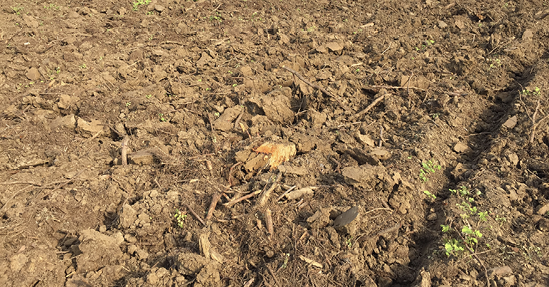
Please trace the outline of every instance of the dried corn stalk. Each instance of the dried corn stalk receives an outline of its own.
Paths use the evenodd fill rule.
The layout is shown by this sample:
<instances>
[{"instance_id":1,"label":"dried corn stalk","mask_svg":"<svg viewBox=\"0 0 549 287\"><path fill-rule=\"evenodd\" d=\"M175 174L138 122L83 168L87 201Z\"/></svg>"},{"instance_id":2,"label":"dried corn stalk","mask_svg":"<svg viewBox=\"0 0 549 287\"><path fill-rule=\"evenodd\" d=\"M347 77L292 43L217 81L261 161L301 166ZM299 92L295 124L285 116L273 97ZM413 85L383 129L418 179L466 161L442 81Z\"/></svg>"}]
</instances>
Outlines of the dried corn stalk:
<instances>
[{"instance_id":1,"label":"dried corn stalk","mask_svg":"<svg viewBox=\"0 0 549 287\"><path fill-rule=\"evenodd\" d=\"M291 158L296 155L296 148L295 144L291 143L276 143L266 142L253 151L272 155L269 157L269 165L271 166L271 170L276 168L282 163L287 161Z\"/></svg>"}]
</instances>

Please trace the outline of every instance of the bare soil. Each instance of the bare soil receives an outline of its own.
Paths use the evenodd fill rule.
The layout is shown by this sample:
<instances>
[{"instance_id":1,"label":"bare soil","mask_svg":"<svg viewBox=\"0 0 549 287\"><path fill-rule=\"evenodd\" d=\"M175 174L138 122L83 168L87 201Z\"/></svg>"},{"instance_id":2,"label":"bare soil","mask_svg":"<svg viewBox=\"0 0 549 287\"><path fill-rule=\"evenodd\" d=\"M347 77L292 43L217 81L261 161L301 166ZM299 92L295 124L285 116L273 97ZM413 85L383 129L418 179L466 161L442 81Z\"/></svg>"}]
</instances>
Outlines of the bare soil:
<instances>
[{"instance_id":1,"label":"bare soil","mask_svg":"<svg viewBox=\"0 0 549 287\"><path fill-rule=\"evenodd\" d=\"M272 1L95 0L19 1L10 0L0 3L0 263L0 286L537 286L549 286L549 1L416 1ZM266 141L297 152L277 168L269 165L270 155L254 151ZM220 199L212 214L206 219L212 201Z\"/></svg>"}]
</instances>

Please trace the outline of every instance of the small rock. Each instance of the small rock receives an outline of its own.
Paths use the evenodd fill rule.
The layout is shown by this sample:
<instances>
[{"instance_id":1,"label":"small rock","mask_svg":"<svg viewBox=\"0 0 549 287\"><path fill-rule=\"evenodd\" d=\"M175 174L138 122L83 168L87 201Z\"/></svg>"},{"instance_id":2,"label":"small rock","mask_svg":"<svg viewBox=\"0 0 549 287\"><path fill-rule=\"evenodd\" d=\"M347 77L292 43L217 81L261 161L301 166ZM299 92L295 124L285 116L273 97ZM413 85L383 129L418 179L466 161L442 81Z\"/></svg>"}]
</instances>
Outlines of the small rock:
<instances>
[{"instance_id":1,"label":"small rock","mask_svg":"<svg viewBox=\"0 0 549 287\"><path fill-rule=\"evenodd\" d=\"M50 128L54 129L60 127L72 129L76 128L75 127L76 121L75 116L71 114L63 117L59 117L54 120L50 123Z\"/></svg>"},{"instance_id":2,"label":"small rock","mask_svg":"<svg viewBox=\"0 0 549 287\"><path fill-rule=\"evenodd\" d=\"M91 120L93 121L89 122L86 121L81 118L80 117L77 121L77 131L83 135L85 137L99 136L100 135L104 132L104 128L100 121L96 120Z\"/></svg>"},{"instance_id":3,"label":"small rock","mask_svg":"<svg viewBox=\"0 0 549 287\"><path fill-rule=\"evenodd\" d=\"M462 153L468 151L469 151L469 146L468 148L467 144L460 142L459 142L454 145L453 150L458 153Z\"/></svg>"},{"instance_id":4,"label":"small rock","mask_svg":"<svg viewBox=\"0 0 549 287\"><path fill-rule=\"evenodd\" d=\"M284 34L280 33L278 33L279 39L279 43L282 44L289 44L290 42L290 41L289 37Z\"/></svg>"},{"instance_id":5,"label":"small rock","mask_svg":"<svg viewBox=\"0 0 549 287\"><path fill-rule=\"evenodd\" d=\"M366 164L359 167L347 167L342 170L342 174L346 182L358 188L373 188L381 180L387 182L387 185L392 185L388 181L387 173L386 169L382 166L373 166Z\"/></svg>"},{"instance_id":6,"label":"small rock","mask_svg":"<svg viewBox=\"0 0 549 287\"><path fill-rule=\"evenodd\" d=\"M127 254L128 252L131 256L132 255L139 249L136 245L132 244L130 244L127 248Z\"/></svg>"},{"instance_id":7,"label":"small rock","mask_svg":"<svg viewBox=\"0 0 549 287\"><path fill-rule=\"evenodd\" d=\"M505 127L511 129L515 127L517 123L518 120L516 115L512 117L507 120L503 125Z\"/></svg>"},{"instance_id":8,"label":"small rock","mask_svg":"<svg viewBox=\"0 0 549 287\"><path fill-rule=\"evenodd\" d=\"M153 154L148 151L144 150L142 150L129 154L128 157L128 162L132 164L141 165L149 165L153 164L154 160L154 158Z\"/></svg>"},{"instance_id":9,"label":"small rock","mask_svg":"<svg viewBox=\"0 0 549 287\"><path fill-rule=\"evenodd\" d=\"M323 113L316 111L312 109L309 109L309 111L307 113L308 120L312 123L312 127L315 128L321 128L324 123L326 122L327 116L325 113Z\"/></svg>"},{"instance_id":10,"label":"small rock","mask_svg":"<svg viewBox=\"0 0 549 287\"><path fill-rule=\"evenodd\" d=\"M26 14L24 14L23 17L23 19L26 25L31 28L38 28L39 26L39 22L31 16Z\"/></svg>"},{"instance_id":11,"label":"small rock","mask_svg":"<svg viewBox=\"0 0 549 287\"><path fill-rule=\"evenodd\" d=\"M427 218L428 221L435 221L437 219L437 215L436 213L432 213L428 215Z\"/></svg>"},{"instance_id":12,"label":"small rock","mask_svg":"<svg viewBox=\"0 0 549 287\"><path fill-rule=\"evenodd\" d=\"M318 188L316 187L308 187L304 188L292 191L285 195L288 200L291 200L300 198L305 195L309 194L312 195L314 194L314 190ZM279 169L281 172L280 168Z\"/></svg>"},{"instance_id":13,"label":"small rock","mask_svg":"<svg viewBox=\"0 0 549 287\"><path fill-rule=\"evenodd\" d=\"M221 286L221 280L219 270L219 266L220 265L215 262L211 262L205 266L201 269L199 273L196 277L196 280L198 284L195 284L195 286Z\"/></svg>"},{"instance_id":14,"label":"small rock","mask_svg":"<svg viewBox=\"0 0 549 287\"><path fill-rule=\"evenodd\" d=\"M348 224L354 220L358 215L359 213L358 206L354 206L349 209L338 216L334 221L333 226L336 227L342 227Z\"/></svg>"},{"instance_id":15,"label":"small rock","mask_svg":"<svg viewBox=\"0 0 549 287\"><path fill-rule=\"evenodd\" d=\"M508 155L508 158L511 164L515 167L518 165L519 161L518 155L515 153L513 153Z\"/></svg>"},{"instance_id":16,"label":"small rock","mask_svg":"<svg viewBox=\"0 0 549 287\"><path fill-rule=\"evenodd\" d=\"M344 47L340 43L336 42L330 42L325 45L329 50L335 53L342 51Z\"/></svg>"},{"instance_id":17,"label":"small rock","mask_svg":"<svg viewBox=\"0 0 549 287\"><path fill-rule=\"evenodd\" d=\"M209 233L206 232L199 235L199 248L201 253L206 259L210 259L211 253L211 244L209 241Z\"/></svg>"},{"instance_id":18,"label":"small rock","mask_svg":"<svg viewBox=\"0 0 549 287\"><path fill-rule=\"evenodd\" d=\"M164 11L165 7L161 5L155 5L154 8L156 11L160 12Z\"/></svg>"},{"instance_id":19,"label":"small rock","mask_svg":"<svg viewBox=\"0 0 549 287\"><path fill-rule=\"evenodd\" d=\"M293 166L289 165L282 165L278 167L279 171L284 173L286 174L290 174L301 175L301 176L309 174L310 172L308 168L302 166L298 167Z\"/></svg>"},{"instance_id":20,"label":"small rock","mask_svg":"<svg viewBox=\"0 0 549 287\"><path fill-rule=\"evenodd\" d=\"M514 98L514 93L508 92L502 92L498 94L497 93L496 98L500 99L503 103L510 103Z\"/></svg>"},{"instance_id":21,"label":"small rock","mask_svg":"<svg viewBox=\"0 0 549 287\"><path fill-rule=\"evenodd\" d=\"M28 260L27 256L21 253L14 255L10 258L10 267L13 272L17 272L20 271L27 262Z\"/></svg>"},{"instance_id":22,"label":"small rock","mask_svg":"<svg viewBox=\"0 0 549 287\"><path fill-rule=\"evenodd\" d=\"M235 153L235 158L236 162L247 162L250 156L251 152L251 150L247 149L245 150L239 151Z\"/></svg>"},{"instance_id":23,"label":"small rock","mask_svg":"<svg viewBox=\"0 0 549 287\"><path fill-rule=\"evenodd\" d=\"M525 30L522 36L522 40L525 41L531 41L533 37L533 31L529 29L528 29L526 30Z\"/></svg>"},{"instance_id":24,"label":"small rock","mask_svg":"<svg viewBox=\"0 0 549 287\"><path fill-rule=\"evenodd\" d=\"M549 231L549 219L543 218L538 221L538 229L541 231L545 231L543 232Z\"/></svg>"},{"instance_id":25,"label":"small rock","mask_svg":"<svg viewBox=\"0 0 549 287\"><path fill-rule=\"evenodd\" d=\"M124 238L126 242L131 243L135 243L137 242L137 238L131 234L127 234L122 238Z\"/></svg>"},{"instance_id":26,"label":"small rock","mask_svg":"<svg viewBox=\"0 0 549 287\"><path fill-rule=\"evenodd\" d=\"M157 275L155 274L157 273L152 272L147 275L147 283L151 284L152 285L156 285L158 283L158 279L159 279Z\"/></svg>"},{"instance_id":27,"label":"small rock","mask_svg":"<svg viewBox=\"0 0 549 287\"><path fill-rule=\"evenodd\" d=\"M81 242L78 248L82 253L81 255L77 257L76 261L78 268L78 272L87 272L97 270L103 266L116 264L123 255L119 247L121 238L102 234L92 229L82 230L79 240Z\"/></svg>"},{"instance_id":28,"label":"small rock","mask_svg":"<svg viewBox=\"0 0 549 287\"><path fill-rule=\"evenodd\" d=\"M538 215L542 215L546 214L549 210L549 203L548 203L544 205L539 208L537 212Z\"/></svg>"},{"instance_id":29,"label":"small rock","mask_svg":"<svg viewBox=\"0 0 549 287\"><path fill-rule=\"evenodd\" d=\"M455 26L461 30L463 30L465 27L465 25L463 21L458 19L456 19L454 25L455 23Z\"/></svg>"},{"instance_id":30,"label":"small rock","mask_svg":"<svg viewBox=\"0 0 549 287\"><path fill-rule=\"evenodd\" d=\"M240 72L242 76L247 77L253 76L253 70L248 66L244 66L240 68Z\"/></svg>"},{"instance_id":31,"label":"small rock","mask_svg":"<svg viewBox=\"0 0 549 287\"><path fill-rule=\"evenodd\" d=\"M26 72L26 76L29 80L34 81L39 80L41 75L40 74L37 68L33 67L34 68L29 69L27 73Z\"/></svg>"},{"instance_id":32,"label":"small rock","mask_svg":"<svg viewBox=\"0 0 549 287\"><path fill-rule=\"evenodd\" d=\"M191 253L179 253L176 262L177 268L181 274L186 275L194 275L200 271L209 261L209 260L197 254Z\"/></svg>"},{"instance_id":33,"label":"small rock","mask_svg":"<svg viewBox=\"0 0 549 287\"><path fill-rule=\"evenodd\" d=\"M72 18L72 19L80 17L80 15L75 11L70 11L67 15L68 18Z\"/></svg>"},{"instance_id":34,"label":"small rock","mask_svg":"<svg viewBox=\"0 0 549 287\"><path fill-rule=\"evenodd\" d=\"M371 147L374 147L375 145L375 143L373 139L368 135L364 135L360 133L357 133L355 137L360 143L367 145Z\"/></svg>"},{"instance_id":35,"label":"small rock","mask_svg":"<svg viewBox=\"0 0 549 287\"><path fill-rule=\"evenodd\" d=\"M235 120L242 111L243 108L239 105L238 105L231 108L226 109L220 117L214 121L213 122L213 127L222 131L228 131L232 129L233 125L232 121Z\"/></svg>"},{"instance_id":36,"label":"small rock","mask_svg":"<svg viewBox=\"0 0 549 287\"><path fill-rule=\"evenodd\" d=\"M440 20L438 21L438 25L440 29L444 29L444 28L448 27L448 23L447 25L444 21Z\"/></svg>"},{"instance_id":37,"label":"small rock","mask_svg":"<svg viewBox=\"0 0 549 287\"><path fill-rule=\"evenodd\" d=\"M120 216L120 225L124 228L128 228L136 221L137 217L137 212L134 208L127 204L123 205L122 210Z\"/></svg>"},{"instance_id":38,"label":"small rock","mask_svg":"<svg viewBox=\"0 0 549 287\"><path fill-rule=\"evenodd\" d=\"M137 257L141 260L143 260L147 259L149 255L145 250L141 249L137 250L136 253Z\"/></svg>"},{"instance_id":39,"label":"small rock","mask_svg":"<svg viewBox=\"0 0 549 287\"><path fill-rule=\"evenodd\" d=\"M503 266L499 267L496 267L489 270L488 271L488 276L504 276L508 275L512 273L512 269L508 266Z\"/></svg>"},{"instance_id":40,"label":"small rock","mask_svg":"<svg viewBox=\"0 0 549 287\"><path fill-rule=\"evenodd\" d=\"M73 100L69 95L63 94L65 95L60 95L59 100L59 101L57 104L58 108L61 109L68 109L73 104Z\"/></svg>"},{"instance_id":41,"label":"small rock","mask_svg":"<svg viewBox=\"0 0 549 287\"><path fill-rule=\"evenodd\" d=\"M515 286L516 284L516 277L513 275L511 276L504 277L502 278L505 283L506 283L505 286Z\"/></svg>"},{"instance_id":42,"label":"small rock","mask_svg":"<svg viewBox=\"0 0 549 287\"><path fill-rule=\"evenodd\" d=\"M380 148L376 148L376 149L369 153L373 156L382 161L389 159L391 156L390 152L384 149Z\"/></svg>"}]
</instances>

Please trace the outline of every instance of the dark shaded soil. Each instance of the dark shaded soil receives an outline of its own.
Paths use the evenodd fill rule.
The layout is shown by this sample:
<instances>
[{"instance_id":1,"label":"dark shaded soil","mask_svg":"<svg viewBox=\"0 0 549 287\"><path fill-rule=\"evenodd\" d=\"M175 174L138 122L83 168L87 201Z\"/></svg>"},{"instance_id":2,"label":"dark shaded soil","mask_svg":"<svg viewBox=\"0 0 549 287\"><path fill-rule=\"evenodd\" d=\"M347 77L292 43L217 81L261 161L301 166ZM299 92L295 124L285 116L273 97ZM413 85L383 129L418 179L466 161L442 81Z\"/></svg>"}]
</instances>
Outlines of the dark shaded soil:
<instances>
[{"instance_id":1,"label":"dark shaded soil","mask_svg":"<svg viewBox=\"0 0 549 287\"><path fill-rule=\"evenodd\" d=\"M0 3L0 102L0 286L524 286L549 286L549 177L549 1L265 1L245 0L226 2L166 0L8 1ZM269 166L269 156L254 150L267 141L297 152L276 169ZM220 199L210 219L206 218L212 199ZM129 164L123 165L122 149L127 149Z\"/></svg>"}]
</instances>

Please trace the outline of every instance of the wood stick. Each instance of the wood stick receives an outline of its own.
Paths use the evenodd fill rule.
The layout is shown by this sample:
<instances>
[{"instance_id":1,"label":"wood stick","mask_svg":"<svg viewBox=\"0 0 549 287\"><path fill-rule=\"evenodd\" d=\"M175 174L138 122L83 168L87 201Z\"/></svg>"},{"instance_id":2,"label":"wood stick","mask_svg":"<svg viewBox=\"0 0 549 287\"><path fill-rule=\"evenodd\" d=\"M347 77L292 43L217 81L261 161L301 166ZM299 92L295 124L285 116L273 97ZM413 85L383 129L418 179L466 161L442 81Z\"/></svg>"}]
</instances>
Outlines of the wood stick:
<instances>
[{"instance_id":1,"label":"wood stick","mask_svg":"<svg viewBox=\"0 0 549 287\"><path fill-rule=\"evenodd\" d=\"M282 68L290 72L296 76L305 83L310 86L322 92L326 95L334 98L335 100L335 96L334 96L326 90L323 88L310 82L307 80L297 72L287 67L283 66Z\"/></svg>"},{"instance_id":2,"label":"wood stick","mask_svg":"<svg viewBox=\"0 0 549 287\"><path fill-rule=\"evenodd\" d=\"M282 176L282 174L283 173L279 172L276 179L273 183L270 188L263 193L259 200L259 204L260 206L264 206L268 200L273 190L278 186L278 182L279 182Z\"/></svg>"},{"instance_id":3,"label":"wood stick","mask_svg":"<svg viewBox=\"0 0 549 287\"><path fill-rule=\"evenodd\" d=\"M185 203L185 205L191 214L205 226L206 226L205 222L199 217L189 205Z\"/></svg>"},{"instance_id":4,"label":"wood stick","mask_svg":"<svg viewBox=\"0 0 549 287\"><path fill-rule=\"evenodd\" d=\"M230 207L231 207L235 204L239 202L250 198L256 195L261 193L262 191L263 190L258 190L256 191L241 197L237 199L234 199L224 204L225 206Z\"/></svg>"},{"instance_id":5,"label":"wood stick","mask_svg":"<svg viewBox=\"0 0 549 287\"><path fill-rule=\"evenodd\" d=\"M277 286L283 286L281 285L280 285L276 276L274 272L273 271L265 261L265 266L266 266L269 272L273 277Z\"/></svg>"},{"instance_id":6,"label":"wood stick","mask_svg":"<svg viewBox=\"0 0 549 287\"><path fill-rule=\"evenodd\" d=\"M534 113L531 120L532 120L532 129L529 141L530 144L532 144L534 140L535 132L536 129L539 123L546 119L549 115L547 115L539 121L536 124L536 117L540 106L541 100L542 99L538 99L538 102Z\"/></svg>"},{"instance_id":7,"label":"wood stick","mask_svg":"<svg viewBox=\"0 0 549 287\"><path fill-rule=\"evenodd\" d=\"M218 202L221 198L222 194L217 192L213 195L212 201L209 208L206 218L206 222L207 221L211 220L213 213Z\"/></svg>"},{"instance_id":8,"label":"wood stick","mask_svg":"<svg viewBox=\"0 0 549 287\"><path fill-rule=\"evenodd\" d=\"M278 202L279 201L288 193L297 187L295 186L297 185L295 185L291 187L287 190L281 195L278 197L276 201Z\"/></svg>"},{"instance_id":9,"label":"wood stick","mask_svg":"<svg viewBox=\"0 0 549 287\"><path fill-rule=\"evenodd\" d=\"M272 213L270 209L268 207L265 213L266 221L266 225L269 235L268 237L270 241L274 233L274 230L272 218Z\"/></svg>"},{"instance_id":10,"label":"wood stick","mask_svg":"<svg viewBox=\"0 0 549 287\"><path fill-rule=\"evenodd\" d=\"M127 154L129 139L128 135L125 135L123 139L121 149L121 153L122 165L126 166L128 164L127 161Z\"/></svg>"},{"instance_id":11,"label":"wood stick","mask_svg":"<svg viewBox=\"0 0 549 287\"><path fill-rule=\"evenodd\" d=\"M243 164L244 163L240 162L235 164L230 168L228 178L229 188L233 186L232 181L232 173L235 167L236 167Z\"/></svg>"},{"instance_id":12,"label":"wood stick","mask_svg":"<svg viewBox=\"0 0 549 287\"><path fill-rule=\"evenodd\" d=\"M384 99L385 95L382 95L377 98L367 107L363 110L356 114L350 119L354 120L362 116L368 112L371 109L378 103L382 100Z\"/></svg>"},{"instance_id":13,"label":"wood stick","mask_svg":"<svg viewBox=\"0 0 549 287\"><path fill-rule=\"evenodd\" d=\"M383 88L388 89L405 89L409 90L410 89L422 91L426 91L427 90L415 87L403 87L395 86L377 85L369 85L371 86L367 86L365 89L371 88L375 89L379 89Z\"/></svg>"}]
</instances>

